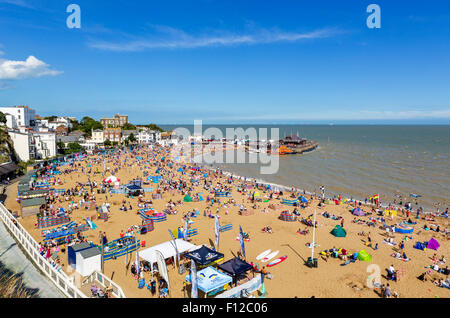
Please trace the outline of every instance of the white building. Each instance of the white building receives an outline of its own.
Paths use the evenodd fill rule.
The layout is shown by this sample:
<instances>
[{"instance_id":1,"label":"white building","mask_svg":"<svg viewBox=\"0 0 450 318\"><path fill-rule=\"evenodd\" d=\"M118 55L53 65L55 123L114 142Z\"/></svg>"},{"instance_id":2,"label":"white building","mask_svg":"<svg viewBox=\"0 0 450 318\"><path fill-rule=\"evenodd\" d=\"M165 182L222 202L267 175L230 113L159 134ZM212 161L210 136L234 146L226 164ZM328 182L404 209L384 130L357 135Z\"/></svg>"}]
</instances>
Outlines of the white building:
<instances>
[{"instance_id":1,"label":"white building","mask_svg":"<svg viewBox=\"0 0 450 318\"><path fill-rule=\"evenodd\" d=\"M33 137L35 146L35 157L38 159L43 159L56 156L57 154L56 133L50 131L44 132L46 131L33 131L31 133Z\"/></svg>"},{"instance_id":2,"label":"white building","mask_svg":"<svg viewBox=\"0 0 450 318\"><path fill-rule=\"evenodd\" d=\"M136 137L138 143L143 144L153 142L157 142L161 140L161 134L159 131L147 130L140 130Z\"/></svg>"},{"instance_id":3,"label":"white building","mask_svg":"<svg viewBox=\"0 0 450 318\"><path fill-rule=\"evenodd\" d=\"M56 130L57 127L61 126L71 129L73 126L69 118L65 117L57 117L54 121L48 122L47 126L49 129Z\"/></svg>"},{"instance_id":4,"label":"white building","mask_svg":"<svg viewBox=\"0 0 450 318\"><path fill-rule=\"evenodd\" d=\"M43 159L51 157L56 156L57 152L56 141L56 135L54 132L44 131L33 131L22 128L23 129L11 129L7 131L13 142L14 150L21 161L27 161L33 159Z\"/></svg>"},{"instance_id":5,"label":"white building","mask_svg":"<svg viewBox=\"0 0 450 318\"><path fill-rule=\"evenodd\" d=\"M15 152L18 158L22 161L28 161L31 159L35 159L35 143L33 137L30 133L26 132L21 132L18 130L10 130L8 132L10 137L13 142Z\"/></svg>"},{"instance_id":6,"label":"white building","mask_svg":"<svg viewBox=\"0 0 450 318\"><path fill-rule=\"evenodd\" d=\"M9 107L0 107L0 112L4 113L7 119L7 123L6 124L7 128L12 129L17 129L21 127L35 127L35 111L27 106L11 106Z\"/></svg>"},{"instance_id":7,"label":"white building","mask_svg":"<svg viewBox=\"0 0 450 318\"><path fill-rule=\"evenodd\" d=\"M92 136L91 140L95 143L100 144L104 142L104 135L103 130L97 129L96 130L92 130Z\"/></svg>"}]
</instances>

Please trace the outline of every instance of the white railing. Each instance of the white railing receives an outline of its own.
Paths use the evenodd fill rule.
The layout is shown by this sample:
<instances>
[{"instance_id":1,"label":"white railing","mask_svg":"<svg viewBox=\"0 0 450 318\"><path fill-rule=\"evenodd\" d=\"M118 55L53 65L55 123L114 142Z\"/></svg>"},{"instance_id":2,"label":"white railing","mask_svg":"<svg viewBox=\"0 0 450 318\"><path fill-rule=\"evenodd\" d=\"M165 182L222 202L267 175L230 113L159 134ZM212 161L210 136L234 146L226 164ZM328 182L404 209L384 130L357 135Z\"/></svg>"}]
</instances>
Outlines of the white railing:
<instances>
[{"instance_id":1,"label":"white railing","mask_svg":"<svg viewBox=\"0 0 450 318\"><path fill-rule=\"evenodd\" d=\"M39 252L39 244L34 239L23 227L20 223L16 221L9 211L5 207L4 205L0 203L0 219L13 235L17 242L34 262L35 266L43 272L66 297L71 298L86 298L88 297L74 285L74 277L70 277L64 272L60 272L47 261Z\"/></svg>"},{"instance_id":2,"label":"white railing","mask_svg":"<svg viewBox=\"0 0 450 318\"><path fill-rule=\"evenodd\" d=\"M116 298L126 298L126 297L122 290L120 286L115 283L109 278L105 275L100 272L96 271L93 272L93 273L83 280L83 285L90 283L95 281L96 282L100 284L103 288L111 288L112 292L112 295Z\"/></svg>"},{"instance_id":3,"label":"white railing","mask_svg":"<svg viewBox=\"0 0 450 318\"><path fill-rule=\"evenodd\" d=\"M216 296L215 298L242 298L243 293L251 293L259 289L262 284L261 279L261 274L258 274L258 275L249 281L243 284L226 291Z\"/></svg>"}]
</instances>

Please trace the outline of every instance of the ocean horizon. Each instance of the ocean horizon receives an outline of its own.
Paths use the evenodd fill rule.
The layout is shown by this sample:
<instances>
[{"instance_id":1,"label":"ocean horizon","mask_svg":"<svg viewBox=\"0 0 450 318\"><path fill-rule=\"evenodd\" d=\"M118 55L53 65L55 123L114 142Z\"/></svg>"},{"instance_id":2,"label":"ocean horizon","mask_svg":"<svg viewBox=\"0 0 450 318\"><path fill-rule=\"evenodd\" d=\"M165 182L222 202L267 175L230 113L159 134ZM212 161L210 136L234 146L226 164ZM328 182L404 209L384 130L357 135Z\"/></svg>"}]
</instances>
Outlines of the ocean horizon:
<instances>
[{"instance_id":1,"label":"ocean horizon","mask_svg":"<svg viewBox=\"0 0 450 318\"><path fill-rule=\"evenodd\" d=\"M375 194L380 194L381 203L397 202L412 202L413 206L431 210L445 210L450 204L448 196L450 192L450 125L247 125L217 125L205 124L202 128L218 127L225 134L225 128L279 128L279 138L292 134L319 142L317 150L299 155L280 156L279 170L276 174L260 175L260 164L224 163L214 165L229 172L287 186L294 186L310 192L320 193L319 187L324 184L326 196L339 195L362 200ZM193 133L193 125L161 125L162 129L169 130L179 127L187 128ZM416 194L422 196L416 199L409 195Z\"/></svg>"}]
</instances>

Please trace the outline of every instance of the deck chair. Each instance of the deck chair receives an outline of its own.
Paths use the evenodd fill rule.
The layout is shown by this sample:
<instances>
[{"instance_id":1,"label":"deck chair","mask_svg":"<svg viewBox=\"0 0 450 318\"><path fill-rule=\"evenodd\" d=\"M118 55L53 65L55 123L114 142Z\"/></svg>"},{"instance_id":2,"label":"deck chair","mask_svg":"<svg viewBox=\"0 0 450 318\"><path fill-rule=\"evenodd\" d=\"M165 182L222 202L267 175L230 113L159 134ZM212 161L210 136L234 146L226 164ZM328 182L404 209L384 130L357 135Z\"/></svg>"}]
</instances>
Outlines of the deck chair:
<instances>
[{"instance_id":1,"label":"deck chair","mask_svg":"<svg viewBox=\"0 0 450 318\"><path fill-rule=\"evenodd\" d=\"M145 278L141 278L143 279L139 279L139 283L138 288L141 289L145 287Z\"/></svg>"}]
</instances>

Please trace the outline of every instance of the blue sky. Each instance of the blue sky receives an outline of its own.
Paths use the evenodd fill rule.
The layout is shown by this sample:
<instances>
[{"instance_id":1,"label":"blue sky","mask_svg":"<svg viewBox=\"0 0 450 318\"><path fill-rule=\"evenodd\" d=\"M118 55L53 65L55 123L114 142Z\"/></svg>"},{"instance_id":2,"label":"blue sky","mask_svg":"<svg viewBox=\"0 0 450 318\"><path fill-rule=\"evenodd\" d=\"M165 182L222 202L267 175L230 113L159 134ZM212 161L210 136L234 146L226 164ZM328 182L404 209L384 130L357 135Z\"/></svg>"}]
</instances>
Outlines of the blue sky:
<instances>
[{"instance_id":1,"label":"blue sky","mask_svg":"<svg viewBox=\"0 0 450 318\"><path fill-rule=\"evenodd\" d=\"M446 1L387 1L303 1L227 0L167 1L0 0L0 105L29 105L41 115L91 116L97 119L117 113L128 114L132 123L183 124L200 118L206 123L397 123L450 124L450 3ZM73 2L81 7L81 29L68 29L66 7ZM381 29L368 29L366 7L373 2L381 7Z\"/></svg>"}]
</instances>

